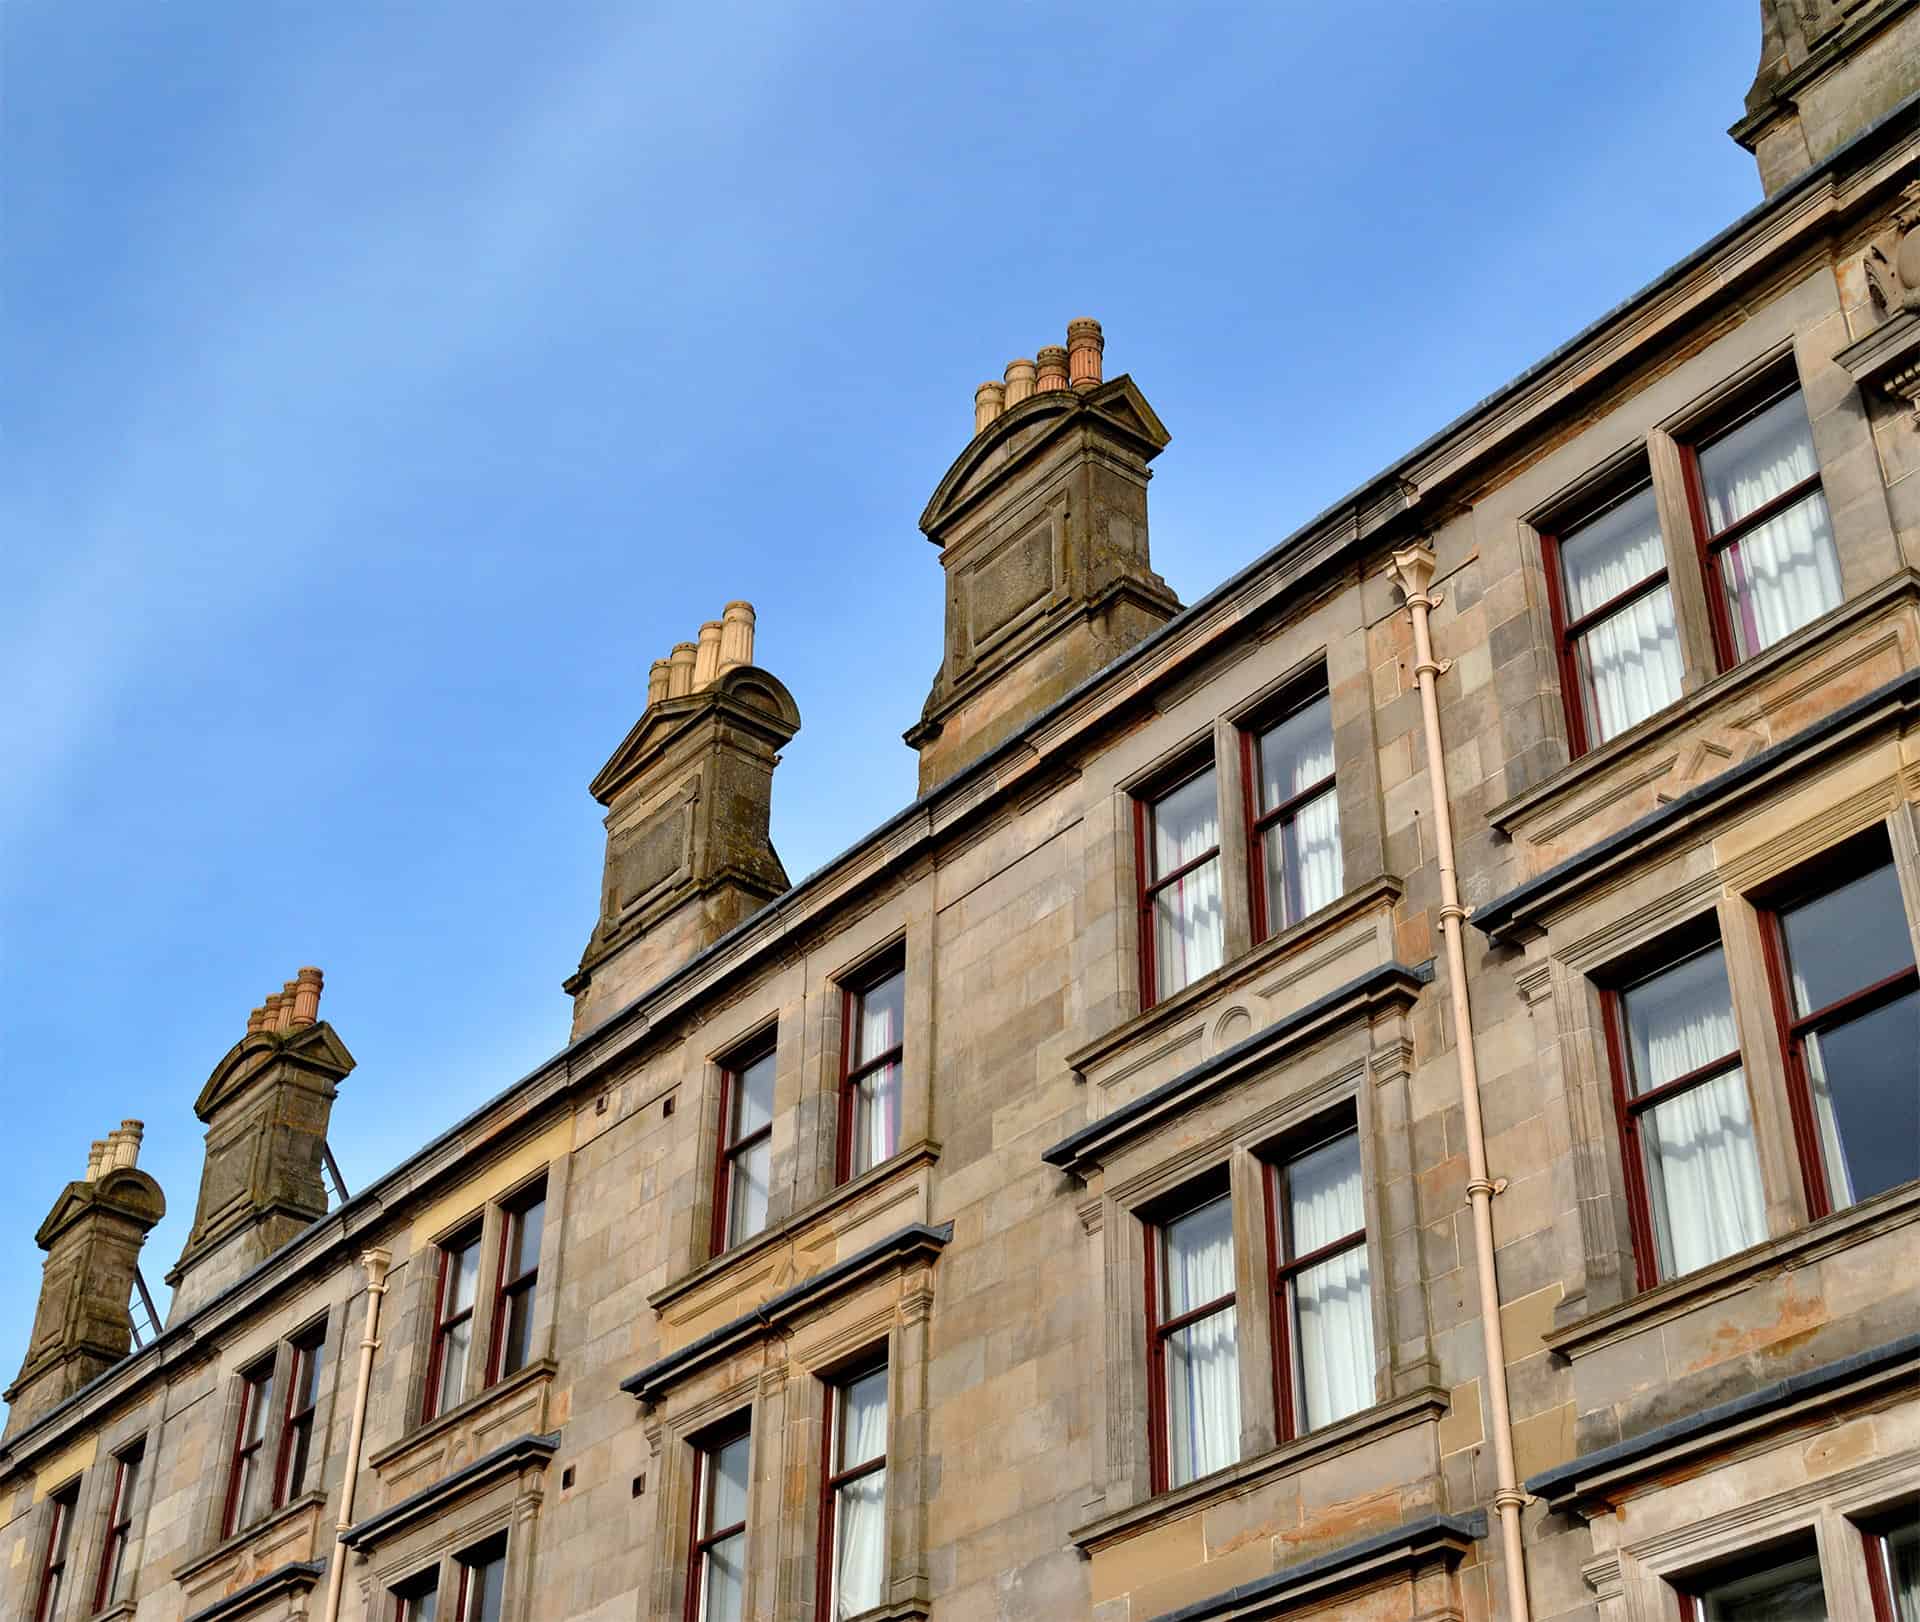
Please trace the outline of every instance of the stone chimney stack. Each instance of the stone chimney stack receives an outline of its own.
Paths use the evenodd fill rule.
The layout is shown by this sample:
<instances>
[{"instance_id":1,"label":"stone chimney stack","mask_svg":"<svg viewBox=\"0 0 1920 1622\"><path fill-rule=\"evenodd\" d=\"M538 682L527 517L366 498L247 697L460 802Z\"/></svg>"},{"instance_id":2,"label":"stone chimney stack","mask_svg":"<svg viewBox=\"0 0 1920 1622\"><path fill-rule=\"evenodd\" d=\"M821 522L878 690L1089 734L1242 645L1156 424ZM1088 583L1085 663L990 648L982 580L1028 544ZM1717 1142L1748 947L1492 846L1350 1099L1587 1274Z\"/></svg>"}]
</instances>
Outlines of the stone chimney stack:
<instances>
[{"instance_id":1,"label":"stone chimney stack","mask_svg":"<svg viewBox=\"0 0 1920 1622\"><path fill-rule=\"evenodd\" d=\"M1004 381L982 383L973 393L974 438L947 472L921 518L919 527L938 548L946 579L946 628L942 662L919 722L904 735L920 757L919 786L923 793L985 754L1072 688L1166 622L1182 605L1150 565L1146 493L1150 463L1170 437L1130 377L1103 381L1104 339L1099 322L1082 317L1068 324L1066 345L1048 345L1005 366Z\"/></svg>"},{"instance_id":2,"label":"stone chimney stack","mask_svg":"<svg viewBox=\"0 0 1920 1622\"><path fill-rule=\"evenodd\" d=\"M669 659L651 664L645 713L589 786L606 811L607 841L600 914L578 968L563 986L574 999L573 1035L593 1027L786 889L790 883L769 834L771 778L781 750L800 729L799 712L785 686L753 662L755 614L750 603L733 602L692 641L676 644Z\"/></svg>"},{"instance_id":3,"label":"stone chimney stack","mask_svg":"<svg viewBox=\"0 0 1920 1622\"><path fill-rule=\"evenodd\" d=\"M133 1334L129 1307L141 1248L148 1233L165 1215L165 1202L158 1184L136 1165L143 1129L140 1121L128 1120L90 1148L85 1176L67 1185L34 1237L47 1254L37 1311L22 1368L3 1398L10 1406L6 1431L11 1434L63 1401L128 1354Z\"/></svg>"},{"instance_id":4,"label":"stone chimney stack","mask_svg":"<svg viewBox=\"0 0 1920 1622\"><path fill-rule=\"evenodd\" d=\"M1759 69L1746 98L1746 113L1728 133L1755 156L1765 193L1770 196L1879 120L1920 87L1920 15L1907 0L1761 0L1762 45Z\"/></svg>"},{"instance_id":5,"label":"stone chimney stack","mask_svg":"<svg viewBox=\"0 0 1920 1622\"><path fill-rule=\"evenodd\" d=\"M324 1145L338 1084L356 1064L330 1025L318 1019L323 977L319 968L305 967L250 1013L242 1039L220 1060L195 1102L195 1113L207 1127L205 1157L194 1223L180 1257L165 1279L173 1289L169 1321L195 1309L327 1212L328 1198L322 1174Z\"/></svg>"}]
</instances>

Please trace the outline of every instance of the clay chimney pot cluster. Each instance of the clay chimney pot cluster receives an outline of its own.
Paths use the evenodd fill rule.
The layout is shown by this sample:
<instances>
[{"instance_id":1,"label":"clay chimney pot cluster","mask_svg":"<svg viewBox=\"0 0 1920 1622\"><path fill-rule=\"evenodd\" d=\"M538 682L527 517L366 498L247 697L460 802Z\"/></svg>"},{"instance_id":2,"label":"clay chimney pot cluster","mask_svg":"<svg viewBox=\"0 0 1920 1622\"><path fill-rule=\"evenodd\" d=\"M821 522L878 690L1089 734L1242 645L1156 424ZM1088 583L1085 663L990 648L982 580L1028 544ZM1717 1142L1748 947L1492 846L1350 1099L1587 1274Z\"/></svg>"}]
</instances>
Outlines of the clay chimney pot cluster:
<instances>
[{"instance_id":1,"label":"clay chimney pot cluster","mask_svg":"<svg viewBox=\"0 0 1920 1622\"><path fill-rule=\"evenodd\" d=\"M90 1146L85 1181L91 1183L115 1170L135 1167L144 1132L144 1123L136 1119L126 1119L103 1140L95 1140Z\"/></svg>"},{"instance_id":2,"label":"clay chimney pot cluster","mask_svg":"<svg viewBox=\"0 0 1920 1622\"><path fill-rule=\"evenodd\" d=\"M721 619L702 624L697 641L675 643L670 658L653 662L650 668L647 701L649 706L664 699L684 697L710 688L730 670L752 664L756 615L751 603L736 600L725 605Z\"/></svg>"},{"instance_id":3,"label":"clay chimney pot cluster","mask_svg":"<svg viewBox=\"0 0 1920 1622\"><path fill-rule=\"evenodd\" d=\"M1006 364L1003 382L983 382L974 392L974 433L979 434L997 418L1034 395L1069 389L1085 392L1101 385L1104 343L1100 322L1082 317L1068 323L1066 346L1050 345L1038 349L1036 359L1018 358Z\"/></svg>"},{"instance_id":4,"label":"clay chimney pot cluster","mask_svg":"<svg viewBox=\"0 0 1920 1622\"><path fill-rule=\"evenodd\" d=\"M317 1022L319 1002L323 983L322 971L318 967L306 966L298 970L296 978L283 983L281 991L269 994L262 1005L250 1013L246 1028L248 1035L265 1032L283 1034L311 1026Z\"/></svg>"}]
</instances>

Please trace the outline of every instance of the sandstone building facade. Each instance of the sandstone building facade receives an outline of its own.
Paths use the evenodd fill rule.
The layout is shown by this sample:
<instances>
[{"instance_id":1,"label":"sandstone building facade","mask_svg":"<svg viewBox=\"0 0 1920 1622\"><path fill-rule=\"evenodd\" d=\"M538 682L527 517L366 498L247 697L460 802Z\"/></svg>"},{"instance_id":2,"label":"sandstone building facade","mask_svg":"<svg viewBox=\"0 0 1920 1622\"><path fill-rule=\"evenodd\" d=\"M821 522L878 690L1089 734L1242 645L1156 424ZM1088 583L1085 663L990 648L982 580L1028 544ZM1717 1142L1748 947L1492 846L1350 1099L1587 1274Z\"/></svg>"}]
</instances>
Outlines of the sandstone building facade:
<instances>
[{"instance_id":1,"label":"sandstone building facade","mask_svg":"<svg viewBox=\"0 0 1920 1622\"><path fill-rule=\"evenodd\" d=\"M918 722L921 797L797 886L768 836L773 774L801 710L753 654L753 611L738 603L653 668L643 715L594 780L608 851L566 1048L351 1199L329 1198L325 1139L355 1064L305 968L257 1010L198 1096L206 1163L165 1326L132 1346L139 1246L166 1209L129 1122L105 1139L41 1226L45 1284L0 1444L0 1617L46 1621L1047 1618L1055 1620L1912 1618L1920 1610L1920 6L1914 0L1764 0L1762 67L1734 136L1757 154L1766 200L1638 295L1189 607L1152 570L1146 488L1169 432L1087 320L976 393L974 432L921 516L945 582L946 646Z\"/></svg>"}]
</instances>

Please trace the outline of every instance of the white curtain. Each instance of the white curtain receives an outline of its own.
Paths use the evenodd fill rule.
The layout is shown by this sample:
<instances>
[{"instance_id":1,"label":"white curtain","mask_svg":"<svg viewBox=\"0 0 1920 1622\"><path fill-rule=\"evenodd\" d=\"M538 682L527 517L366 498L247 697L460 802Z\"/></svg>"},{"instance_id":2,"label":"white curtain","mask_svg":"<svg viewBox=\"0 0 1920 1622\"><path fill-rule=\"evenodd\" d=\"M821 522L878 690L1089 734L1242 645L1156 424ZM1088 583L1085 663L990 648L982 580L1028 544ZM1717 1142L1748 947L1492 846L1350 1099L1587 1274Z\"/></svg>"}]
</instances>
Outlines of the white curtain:
<instances>
[{"instance_id":1,"label":"white curtain","mask_svg":"<svg viewBox=\"0 0 1920 1622\"><path fill-rule=\"evenodd\" d=\"M1817 489L1796 505L1729 545L1721 554L1722 575L1742 656L1751 656L1838 604L1843 593L1825 498ZM1819 471L1802 399L1797 393L1783 398L1705 449L1698 457L1711 530L1716 533Z\"/></svg>"},{"instance_id":2,"label":"white curtain","mask_svg":"<svg viewBox=\"0 0 1920 1622\"><path fill-rule=\"evenodd\" d=\"M1290 924L1338 898L1343 888L1337 797L1332 788L1299 808L1284 823L1268 830L1265 838L1266 890L1270 930ZM1262 811L1275 808L1335 773L1329 701L1322 697L1263 734L1259 742Z\"/></svg>"},{"instance_id":3,"label":"white curtain","mask_svg":"<svg viewBox=\"0 0 1920 1622\"><path fill-rule=\"evenodd\" d=\"M1737 1066L1640 1115L1640 1134L1646 1161L1648 1194L1664 1277L1679 1276L1764 1239L1764 1204L1743 1069ZM1642 1094L1738 1049L1722 950L1715 946L1625 994L1636 1092Z\"/></svg>"},{"instance_id":4,"label":"white curtain","mask_svg":"<svg viewBox=\"0 0 1920 1622\"><path fill-rule=\"evenodd\" d=\"M836 1618L850 1617L881 1603L886 1593L886 1469L879 1469L842 1486L837 1493L834 1610ZM887 1422L887 1376L884 1368L841 1389L839 1468L843 1470L885 1454Z\"/></svg>"},{"instance_id":5,"label":"white curtain","mask_svg":"<svg viewBox=\"0 0 1920 1622\"><path fill-rule=\"evenodd\" d=\"M1165 1365L1169 1486L1178 1486L1238 1461L1240 1418L1235 1307L1230 1305L1165 1337ZM1173 1319L1235 1291L1231 1199L1225 1196L1166 1225L1163 1231L1163 1319Z\"/></svg>"},{"instance_id":6,"label":"white curtain","mask_svg":"<svg viewBox=\"0 0 1920 1622\"><path fill-rule=\"evenodd\" d=\"M1365 1242L1293 1277L1296 1376L1303 1431L1318 1428L1371 1405L1375 1399L1374 1351L1368 1251ZM1353 1132L1290 1163L1287 1175L1293 1254L1304 1255L1364 1229L1358 1135Z\"/></svg>"},{"instance_id":7,"label":"white curtain","mask_svg":"<svg viewBox=\"0 0 1920 1622\"><path fill-rule=\"evenodd\" d=\"M889 1159L898 1148L900 1119L900 1066L896 1060L868 1074L857 1085L852 1155L855 1174ZM895 975L861 995L856 1039L855 1064L859 1064L902 1043L904 976Z\"/></svg>"},{"instance_id":8,"label":"white curtain","mask_svg":"<svg viewBox=\"0 0 1920 1622\"><path fill-rule=\"evenodd\" d=\"M1218 967L1224 957L1224 931L1219 862L1217 858L1154 894L1155 966L1156 994L1167 996ZM1152 810L1152 870L1154 877L1170 873L1219 846L1216 774L1210 769L1157 801Z\"/></svg>"},{"instance_id":9,"label":"white curtain","mask_svg":"<svg viewBox=\"0 0 1920 1622\"><path fill-rule=\"evenodd\" d=\"M1670 591L1664 584L1587 629L1576 642L1588 721L1596 743L1607 740L1681 697L1681 662ZM1609 510L1561 542L1560 551L1568 620L1578 620L1666 567L1665 549L1650 488Z\"/></svg>"}]
</instances>

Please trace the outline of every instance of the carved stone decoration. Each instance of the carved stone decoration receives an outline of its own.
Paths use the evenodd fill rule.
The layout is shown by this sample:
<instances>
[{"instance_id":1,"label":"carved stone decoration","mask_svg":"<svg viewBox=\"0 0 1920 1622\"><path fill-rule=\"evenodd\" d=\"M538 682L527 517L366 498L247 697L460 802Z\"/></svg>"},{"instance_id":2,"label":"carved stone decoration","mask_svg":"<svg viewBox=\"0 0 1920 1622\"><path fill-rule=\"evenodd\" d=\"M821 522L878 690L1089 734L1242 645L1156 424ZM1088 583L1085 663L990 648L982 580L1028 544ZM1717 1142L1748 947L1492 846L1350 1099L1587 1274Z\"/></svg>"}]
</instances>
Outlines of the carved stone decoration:
<instances>
[{"instance_id":1,"label":"carved stone decoration","mask_svg":"<svg viewBox=\"0 0 1920 1622\"><path fill-rule=\"evenodd\" d=\"M1900 205L1895 209L1891 251L1877 243L1869 248L1863 263L1872 301L1883 317L1909 312L1920 312L1920 180L1905 187Z\"/></svg>"}]
</instances>

